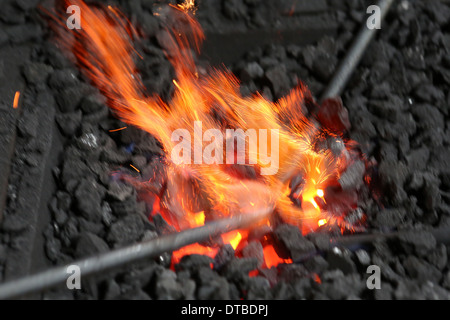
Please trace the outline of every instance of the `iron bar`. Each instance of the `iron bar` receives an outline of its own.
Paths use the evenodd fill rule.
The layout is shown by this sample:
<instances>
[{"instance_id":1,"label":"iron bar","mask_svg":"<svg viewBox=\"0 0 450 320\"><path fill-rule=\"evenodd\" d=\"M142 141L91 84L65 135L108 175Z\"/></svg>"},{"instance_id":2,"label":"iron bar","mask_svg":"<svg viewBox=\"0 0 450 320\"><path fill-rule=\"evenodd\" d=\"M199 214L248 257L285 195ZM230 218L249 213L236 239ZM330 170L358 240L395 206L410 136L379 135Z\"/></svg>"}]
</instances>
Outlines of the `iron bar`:
<instances>
[{"instance_id":1,"label":"iron bar","mask_svg":"<svg viewBox=\"0 0 450 320\"><path fill-rule=\"evenodd\" d=\"M65 266L53 268L43 272L6 283L0 286L0 299L10 299L25 296L29 294L46 290L59 284L63 284L68 278L67 268L71 265L77 265L80 269L83 277L118 267L147 258L154 257L165 252L173 251L190 244L205 241L219 235L233 230L245 228L255 224L268 217L273 210L266 209L252 213L211 222L203 226L159 237L150 241L136 244L100 255L77 261ZM351 250L355 247L372 244L376 241L392 239L400 236L409 230L404 230L386 233L358 234L331 238L328 249L331 250L336 247L343 247ZM429 230L438 243L450 244L450 227L443 227ZM324 253L317 250L304 253L304 258L294 261L300 263L314 255Z\"/></svg>"},{"instance_id":2,"label":"iron bar","mask_svg":"<svg viewBox=\"0 0 450 320\"><path fill-rule=\"evenodd\" d=\"M400 237L406 233L411 232L411 230L400 230L387 233L381 233L365 234L355 235L338 238L333 239L330 245L333 247L339 246L349 248L366 244L370 244L376 241L393 239L394 238ZM435 238L438 243L450 244L450 227L442 227L429 230L422 230L425 231L429 231Z\"/></svg>"},{"instance_id":3,"label":"iron bar","mask_svg":"<svg viewBox=\"0 0 450 320\"><path fill-rule=\"evenodd\" d=\"M355 234L330 238L329 246L324 251L329 251L335 248L345 248L352 251L362 247L365 245L373 245L377 241L385 241L397 238L411 231L412 230L399 230L383 233L377 233ZM450 245L450 226L446 227L441 227L422 231L429 231L436 240L437 243L441 243L446 245ZM313 256L325 253L319 250L313 249L313 250L303 253L300 258L296 259L294 263L301 263L307 260Z\"/></svg>"},{"instance_id":4,"label":"iron bar","mask_svg":"<svg viewBox=\"0 0 450 320\"><path fill-rule=\"evenodd\" d=\"M53 268L37 274L29 276L0 285L0 299L10 299L24 296L33 293L42 291L66 282L68 278L67 268L71 265L77 265L80 269L82 278L83 277L125 265L145 258L154 257L163 253L173 251L190 244L206 241L219 235L233 230L246 228L259 222L268 217L273 210L272 208L267 208L247 214L240 214L227 219L218 220L199 227L161 236L146 242L135 244L103 254L76 261L68 265Z\"/></svg>"},{"instance_id":5,"label":"iron bar","mask_svg":"<svg viewBox=\"0 0 450 320\"><path fill-rule=\"evenodd\" d=\"M321 96L320 101L330 98L336 97L341 95L350 77L357 66L372 39L376 33L377 29L369 29L364 21L364 23L346 55L340 63L331 80ZM383 21L394 0L380 0L377 5L380 9L380 20Z\"/></svg>"}]
</instances>

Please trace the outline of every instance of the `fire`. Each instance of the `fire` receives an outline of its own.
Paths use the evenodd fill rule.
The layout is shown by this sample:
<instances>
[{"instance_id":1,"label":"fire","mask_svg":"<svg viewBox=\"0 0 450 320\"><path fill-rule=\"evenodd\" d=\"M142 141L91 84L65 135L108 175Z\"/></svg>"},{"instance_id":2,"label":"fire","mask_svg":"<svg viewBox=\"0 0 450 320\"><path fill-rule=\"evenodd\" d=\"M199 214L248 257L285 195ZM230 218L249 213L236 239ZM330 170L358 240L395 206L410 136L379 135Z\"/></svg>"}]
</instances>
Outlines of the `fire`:
<instances>
[{"instance_id":1,"label":"fire","mask_svg":"<svg viewBox=\"0 0 450 320\"><path fill-rule=\"evenodd\" d=\"M199 226L204 225L205 220L205 216L203 211L201 212L200 212L196 214L195 213L193 218L195 222L195 224Z\"/></svg>"},{"instance_id":2,"label":"fire","mask_svg":"<svg viewBox=\"0 0 450 320\"><path fill-rule=\"evenodd\" d=\"M185 12L191 11L194 15L196 11L195 0L185 0L184 2L176 5L176 7ZM171 6L173 6L172 4Z\"/></svg>"},{"instance_id":3,"label":"fire","mask_svg":"<svg viewBox=\"0 0 450 320\"><path fill-rule=\"evenodd\" d=\"M323 132L301 112L300 106L314 101L307 87L301 83L285 97L276 102L271 102L259 94L244 98L239 91L239 80L227 69L212 69L208 74L199 75L191 49L199 50L204 35L200 26L190 12L194 5L193 0L159 11L158 17L169 16L177 21L177 28L167 30L167 56L174 68L176 77L173 81L175 90L171 101L166 102L159 96L148 96L136 70L134 59L141 58L133 47L131 37L136 37L136 33L116 9L103 10L85 5L81 0L71 0L69 4L77 4L81 9L82 29L75 33L76 39L74 43L62 40L68 49L73 50L83 71L108 99L108 104L124 122L147 131L158 139L163 147L168 160L165 168L167 177L165 193L158 199L156 208L170 224L178 230L200 226L209 220L239 214L245 214L259 208L274 208L285 221L298 226L305 234L327 223L327 212L320 207L325 201L325 188L339 177L340 171L348 159L334 155L328 150L315 150L315 142ZM245 157L246 163L236 164L222 164L211 160L213 152L208 155L207 150L215 150L214 159L228 157L223 142L211 139L203 151L203 156L198 158L195 154L179 164L169 160L170 156L183 140L173 138L173 133L180 129L185 130L194 136L192 149L203 146L204 132L224 132L229 128L247 130L277 130L278 141L270 139L265 146L260 139ZM184 254L199 253L214 256L217 252L216 248L195 244L174 252L174 258L177 262ZM247 231L241 230L221 236L223 241L230 244L236 249L247 236ZM279 258L272 246L266 246L264 250L267 267L291 261ZM261 175L264 168L268 168L268 149L278 157L278 171L271 175ZM201 123L203 132L196 136L196 123ZM302 181L296 186L290 184L297 176ZM256 163L248 164L249 159L253 159Z\"/></svg>"},{"instance_id":4,"label":"fire","mask_svg":"<svg viewBox=\"0 0 450 320\"><path fill-rule=\"evenodd\" d=\"M194 254L199 254L208 256L212 258L217 254L218 250L218 248L214 247L206 246L196 243L180 248L172 253L172 260L170 264L175 265L180 261L183 256Z\"/></svg>"},{"instance_id":5,"label":"fire","mask_svg":"<svg viewBox=\"0 0 450 320\"><path fill-rule=\"evenodd\" d=\"M232 231L223 235L222 236L222 241L223 239L224 243L228 243L236 250L238 246L243 238L242 233L244 233L244 231L238 232L240 231Z\"/></svg>"}]
</instances>

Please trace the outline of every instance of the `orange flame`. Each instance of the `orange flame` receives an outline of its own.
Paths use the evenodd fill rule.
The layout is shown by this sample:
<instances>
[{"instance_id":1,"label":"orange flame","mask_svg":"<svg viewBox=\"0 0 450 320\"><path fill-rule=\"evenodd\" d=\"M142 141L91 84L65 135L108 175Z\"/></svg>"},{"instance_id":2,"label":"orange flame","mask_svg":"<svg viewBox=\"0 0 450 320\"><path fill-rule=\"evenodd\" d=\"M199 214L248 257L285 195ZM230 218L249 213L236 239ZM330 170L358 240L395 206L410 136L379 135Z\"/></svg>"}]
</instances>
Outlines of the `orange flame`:
<instances>
[{"instance_id":1,"label":"orange flame","mask_svg":"<svg viewBox=\"0 0 450 320\"><path fill-rule=\"evenodd\" d=\"M263 207L276 209L287 222L298 225L306 233L318 227L318 221L323 221L325 214L316 202L315 197L324 198L324 190L330 180L339 174L339 163L346 160L336 158L328 151L317 152L312 148L320 130L302 114L300 106L313 99L306 86L301 83L285 97L274 103L257 94L245 98L239 93L239 80L226 69L213 69L206 75L199 76L190 48L199 49L204 36L201 27L189 12L193 1L186 1L183 5L158 12L158 17L173 16L184 29L167 30L167 56L174 68L176 77L173 81L175 88L173 98L167 103L158 96L148 96L136 70L134 59L137 54L133 47L130 35L135 36L128 23L116 9L103 10L85 5L81 0L70 0L70 4L80 5L83 28L75 33L76 41L72 44L67 40L62 40L68 48L72 47L82 69L108 99L108 104L124 122L138 127L154 135L161 143L167 155L171 154L179 141L172 141L172 132L183 127L194 135L194 143L203 143L195 137L194 122L201 121L204 130L230 128L279 130L279 147L277 151L279 166L277 174L262 176L259 171L267 165L259 151L254 154L247 154L257 160L252 167L257 177L250 179L235 174L230 168L244 168L249 165L234 166L215 164L179 164L169 163L167 167L167 190L159 205L166 210L177 230L204 224L206 216L222 217L234 214L244 214ZM289 181L300 171L304 178L301 207L294 204L289 197ZM211 254L216 253L215 249L194 245L179 250L176 255L192 252ZM277 253L267 246L266 266L273 266L284 260L274 257ZM242 232L222 237L236 248L243 237ZM224 141L213 141L214 146Z\"/></svg>"},{"instance_id":2,"label":"orange flame","mask_svg":"<svg viewBox=\"0 0 450 320\"><path fill-rule=\"evenodd\" d=\"M263 248L264 256L264 260L266 268L276 267L278 265L282 263L292 263L292 259L283 259L279 257L274 248L272 245L268 245Z\"/></svg>"}]
</instances>

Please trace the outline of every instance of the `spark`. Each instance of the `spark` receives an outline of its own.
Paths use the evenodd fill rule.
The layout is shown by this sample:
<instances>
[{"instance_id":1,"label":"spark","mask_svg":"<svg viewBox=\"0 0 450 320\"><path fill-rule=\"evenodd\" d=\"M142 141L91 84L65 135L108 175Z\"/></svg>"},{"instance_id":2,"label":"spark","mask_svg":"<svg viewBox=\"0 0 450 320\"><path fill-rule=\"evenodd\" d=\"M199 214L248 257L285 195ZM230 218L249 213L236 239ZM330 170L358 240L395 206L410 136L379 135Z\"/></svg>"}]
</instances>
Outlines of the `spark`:
<instances>
[{"instance_id":1,"label":"spark","mask_svg":"<svg viewBox=\"0 0 450 320\"><path fill-rule=\"evenodd\" d=\"M16 91L14 98L13 104L13 108L16 109L18 108L19 100L20 96L20 92L18 91Z\"/></svg>"},{"instance_id":2,"label":"spark","mask_svg":"<svg viewBox=\"0 0 450 320\"><path fill-rule=\"evenodd\" d=\"M131 164L129 165L135 170L140 173L140 170L133 165Z\"/></svg>"},{"instance_id":3,"label":"spark","mask_svg":"<svg viewBox=\"0 0 450 320\"><path fill-rule=\"evenodd\" d=\"M184 2L175 6L171 4L168 4L171 6L185 12L191 11L193 15L194 13L195 15L196 11L195 0L185 0Z\"/></svg>"},{"instance_id":4,"label":"spark","mask_svg":"<svg viewBox=\"0 0 450 320\"><path fill-rule=\"evenodd\" d=\"M114 132L126 129L128 127L126 126L120 128L114 129L109 130L109 132Z\"/></svg>"}]
</instances>

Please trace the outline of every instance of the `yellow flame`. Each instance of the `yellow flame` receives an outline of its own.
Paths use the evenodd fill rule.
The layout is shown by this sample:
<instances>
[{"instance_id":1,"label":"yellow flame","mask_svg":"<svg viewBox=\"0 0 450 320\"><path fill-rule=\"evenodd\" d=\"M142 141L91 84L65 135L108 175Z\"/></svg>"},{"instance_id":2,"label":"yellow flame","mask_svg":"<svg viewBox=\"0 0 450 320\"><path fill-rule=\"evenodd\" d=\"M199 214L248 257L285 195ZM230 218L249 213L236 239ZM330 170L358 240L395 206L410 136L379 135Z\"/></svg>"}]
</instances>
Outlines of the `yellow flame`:
<instances>
[{"instance_id":1,"label":"yellow flame","mask_svg":"<svg viewBox=\"0 0 450 320\"><path fill-rule=\"evenodd\" d=\"M235 249L236 249L240 242L242 238L242 236L240 232L237 232L236 236L230 240L230 243L234 250Z\"/></svg>"}]
</instances>

